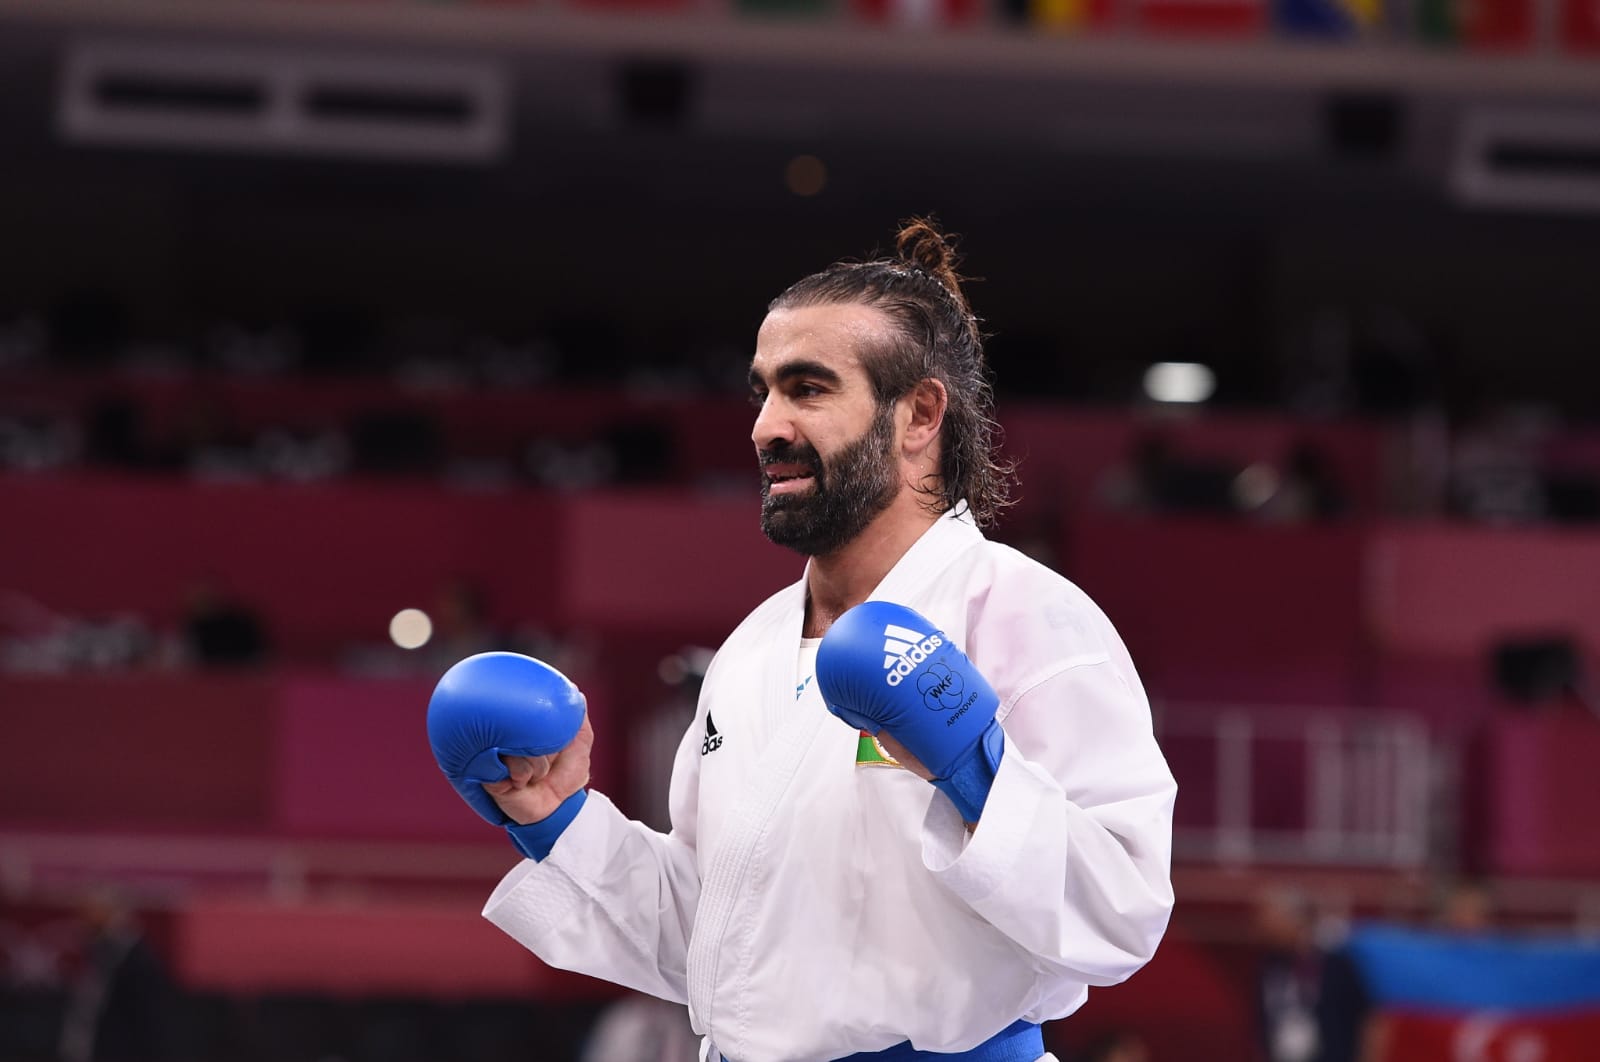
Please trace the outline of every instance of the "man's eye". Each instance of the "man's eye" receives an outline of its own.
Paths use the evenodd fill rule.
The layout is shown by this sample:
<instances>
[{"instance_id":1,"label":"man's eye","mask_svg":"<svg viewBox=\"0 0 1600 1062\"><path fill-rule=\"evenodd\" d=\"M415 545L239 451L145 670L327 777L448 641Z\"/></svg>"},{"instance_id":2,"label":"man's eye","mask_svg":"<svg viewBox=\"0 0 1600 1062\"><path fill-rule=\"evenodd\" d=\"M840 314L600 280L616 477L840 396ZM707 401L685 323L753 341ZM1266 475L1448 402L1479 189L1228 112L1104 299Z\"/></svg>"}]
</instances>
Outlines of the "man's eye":
<instances>
[{"instance_id":1,"label":"man's eye","mask_svg":"<svg viewBox=\"0 0 1600 1062\"><path fill-rule=\"evenodd\" d=\"M765 403L767 396L765 392L751 392L749 396L749 401L751 406L759 410Z\"/></svg>"},{"instance_id":2,"label":"man's eye","mask_svg":"<svg viewBox=\"0 0 1600 1062\"><path fill-rule=\"evenodd\" d=\"M814 397L822 393L822 389L816 385L809 383L800 383L794 387L794 393L796 397Z\"/></svg>"}]
</instances>

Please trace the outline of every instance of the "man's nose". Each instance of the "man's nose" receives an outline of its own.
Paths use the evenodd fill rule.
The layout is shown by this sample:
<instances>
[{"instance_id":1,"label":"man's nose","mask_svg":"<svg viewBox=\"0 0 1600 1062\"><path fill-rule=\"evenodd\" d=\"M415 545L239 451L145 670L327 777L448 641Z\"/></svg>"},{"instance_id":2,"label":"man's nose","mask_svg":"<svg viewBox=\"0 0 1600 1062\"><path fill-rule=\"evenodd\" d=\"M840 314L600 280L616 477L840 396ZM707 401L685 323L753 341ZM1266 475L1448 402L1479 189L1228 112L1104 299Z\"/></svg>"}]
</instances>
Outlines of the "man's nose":
<instances>
[{"instance_id":1,"label":"man's nose","mask_svg":"<svg viewBox=\"0 0 1600 1062\"><path fill-rule=\"evenodd\" d=\"M758 452L768 450L775 444L781 442L793 442L795 437L792 421L784 414L781 401L770 393L763 401L758 411L752 430L751 438Z\"/></svg>"}]
</instances>

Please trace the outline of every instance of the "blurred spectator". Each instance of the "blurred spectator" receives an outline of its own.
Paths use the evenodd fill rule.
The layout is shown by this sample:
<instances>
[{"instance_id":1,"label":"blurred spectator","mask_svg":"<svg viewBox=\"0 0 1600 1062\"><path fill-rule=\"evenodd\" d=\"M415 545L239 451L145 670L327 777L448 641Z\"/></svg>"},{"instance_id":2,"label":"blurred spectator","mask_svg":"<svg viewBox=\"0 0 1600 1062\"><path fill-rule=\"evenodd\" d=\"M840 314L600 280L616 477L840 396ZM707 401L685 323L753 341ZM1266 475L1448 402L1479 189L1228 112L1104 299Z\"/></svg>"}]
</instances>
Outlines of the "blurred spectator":
<instances>
[{"instance_id":1,"label":"blurred spectator","mask_svg":"<svg viewBox=\"0 0 1600 1062\"><path fill-rule=\"evenodd\" d=\"M182 625L182 642L186 661L203 668L228 668L249 667L261 664L267 656L269 645L262 622L254 610L223 591L212 578L203 578L194 584L189 593Z\"/></svg>"},{"instance_id":2,"label":"blurred spectator","mask_svg":"<svg viewBox=\"0 0 1600 1062\"><path fill-rule=\"evenodd\" d=\"M1164 486L1174 466L1173 445L1169 437L1161 432L1144 432L1135 439L1126 460L1109 471L1099 485L1100 499L1107 508L1129 513L1149 513L1159 511L1163 506Z\"/></svg>"},{"instance_id":3,"label":"blurred spectator","mask_svg":"<svg viewBox=\"0 0 1600 1062\"><path fill-rule=\"evenodd\" d=\"M1491 680L1499 696L1514 706L1530 709L1550 709L1572 704L1587 704L1589 699L1581 654L1575 637L1571 633L1561 632L1503 638L1490 647L1489 658Z\"/></svg>"},{"instance_id":4,"label":"blurred spectator","mask_svg":"<svg viewBox=\"0 0 1600 1062\"><path fill-rule=\"evenodd\" d=\"M466 657L484 652L511 649L511 637L493 624L489 617L487 603L481 588L471 581L457 578L447 581L440 589L436 597L434 634L428 646L428 658L443 669Z\"/></svg>"},{"instance_id":5,"label":"blurred spectator","mask_svg":"<svg viewBox=\"0 0 1600 1062\"><path fill-rule=\"evenodd\" d=\"M1100 484L1100 497L1108 508L1130 513L1163 514L1234 513L1237 509L1233 491L1238 470L1224 462L1180 456L1170 436L1163 431L1145 431L1134 440L1127 461L1110 472Z\"/></svg>"},{"instance_id":6,"label":"blurred spectator","mask_svg":"<svg viewBox=\"0 0 1600 1062\"><path fill-rule=\"evenodd\" d=\"M87 934L83 966L70 991L61 1035L60 1058L65 1062L171 1062L175 1048L177 1027L177 991L163 963L149 946L139 924L120 897L109 890L101 890L86 898L79 913Z\"/></svg>"},{"instance_id":7,"label":"blurred spectator","mask_svg":"<svg viewBox=\"0 0 1600 1062\"><path fill-rule=\"evenodd\" d=\"M20 315L0 321L0 369L27 366L42 360L46 350L46 332L43 323L38 317L30 315Z\"/></svg>"},{"instance_id":8,"label":"blurred spectator","mask_svg":"<svg viewBox=\"0 0 1600 1062\"><path fill-rule=\"evenodd\" d=\"M0 592L0 670L36 674L113 671L142 666L150 661L157 644L153 633L142 618L128 613L99 617L64 616L21 594Z\"/></svg>"},{"instance_id":9,"label":"blurred spectator","mask_svg":"<svg viewBox=\"0 0 1600 1062\"><path fill-rule=\"evenodd\" d=\"M80 931L76 920L61 919L53 909L44 915L39 909L28 910L25 902L14 907L6 903L14 897L9 892L0 903L0 1057L8 1060L55 1058L58 1051L66 998L65 988L69 961L79 950Z\"/></svg>"},{"instance_id":10,"label":"blurred spectator","mask_svg":"<svg viewBox=\"0 0 1600 1062\"><path fill-rule=\"evenodd\" d=\"M435 417L422 410L400 409L375 409L356 416L350 428L352 466L355 472L373 475L427 475L437 471L442 457L442 433Z\"/></svg>"},{"instance_id":11,"label":"blurred spectator","mask_svg":"<svg viewBox=\"0 0 1600 1062\"><path fill-rule=\"evenodd\" d=\"M1547 472L1544 491L1548 515L1554 521L1564 523L1593 523L1600 520L1600 476L1580 471L1553 470Z\"/></svg>"},{"instance_id":12,"label":"blurred spectator","mask_svg":"<svg viewBox=\"0 0 1600 1062\"><path fill-rule=\"evenodd\" d=\"M513 341L495 337L479 337L470 341L471 357L484 383L494 388L530 387L544 383L553 377L559 355L549 343L541 339Z\"/></svg>"},{"instance_id":13,"label":"blurred spectator","mask_svg":"<svg viewBox=\"0 0 1600 1062\"><path fill-rule=\"evenodd\" d=\"M1291 889L1272 889L1259 896L1255 912L1255 929L1262 948L1261 964L1256 979L1256 1010L1260 1043L1267 1062L1313 1062L1321 1057L1317 1010L1323 975L1324 958L1315 938L1315 910L1308 897Z\"/></svg>"},{"instance_id":14,"label":"blurred spectator","mask_svg":"<svg viewBox=\"0 0 1600 1062\"><path fill-rule=\"evenodd\" d=\"M1539 413L1500 407L1493 407L1467 420L1456 432L1451 450L1449 503L1452 514L1474 521L1517 524L1540 521L1546 514L1541 454L1544 447L1545 421Z\"/></svg>"},{"instance_id":15,"label":"blurred spectator","mask_svg":"<svg viewBox=\"0 0 1600 1062\"><path fill-rule=\"evenodd\" d=\"M1082 1056L1083 1062L1150 1062L1151 1054L1148 1045L1136 1032L1119 1030L1104 1034L1091 1042Z\"/></svg>"},{"instance_id":16,"label":"blurred spectator","mask_svg":"<svg viewBox=\"0 0 1600 1062\"><path fill-rule=\"evenodd\" d=\"M1416 409L1431 398L1435 359L1434 350L1423 330L1401 310L1392 306L1383 306L1366 316L1355 335L1350 366L1358 412L1383 416L1407 413Z\"/></svg>"},{"instance_id":17,"label":"blurred spectator","mask_svg":"<svg viewBox=\"0 0 1600 1062\"><path fill-rule=\"evenodd\" d=\"M92 463L116 468L133 469L145 467L149 461L142 409L130 399L120 396L102 398L89 410L86 434L86 457Z\"/></svg>"},{"instance_id":18,"label":"blurred spectator","mask_svg":"<svg viewBox=\"0 0 1600 1062\"><path fill-rule=\"evenodd\" d=\"M677 749L694 717L702 683L714 651L701 646L686 646L660 660L657 671L665 690L664 696L652 705L629 728L629 814L655 830L670 831L669 797L673 763Z\"/></svg>"},{"instance_id":19,"label":"blurred spectator","mask_svg":"<svg viewBox=\"0 0 1600 1062\"><path fill-rule=\"evenodd\" d=\"M280 324L259 328L250 328L234 322L222 322L212 326L204 344L208 359L230 373L254 376L278 375L293 370L300 360L301 343L298 334L290 327Z\"/></svg>"},{"instance_id":20,"label":"blurred spectator","mask_svg":"<svg viewBox=\"0 0 1600 1062\"><path fill-rule=\"evenodd\" d=\"M127 340L129 332L129 310L118 297L107 292L86 289L67 293L52 307L49 317L49 330L53 356L63 362L83 367L109 363Z\"/></svg>"},{"instance_id":21,"label":"blurred spectator","mask_svg":"<svg viewBox=\"0 0 1600 1062\"><path fill-rule=\"evenodd\" d=\"M369 310L346 303L334 302L306 308L295 321L293 330L300 340L299 353L303 367L314 372L343 372L369 370L381 363L381 352L378 348L378 326Z\"/></svg>"},{"instance_id":22,"label":"blurred spectator","mask_svg":"<svg viewBox=\"0 0 1600 1062\"><path fill-rule=\"evenodd\" d=\"M1439 886L1433 899L1432 921L1437 928L1464 934L1485 933L1495 928L1495 901L1487 883L1476 878L1462 878L1444 882Z\"/></svg>"},{"instance_id":23,"label":"blurred spectator","mask_svg":"<svg viewBox=\"0 0 1600 1062\"><path fill-rule=\"evenodd\" d=\"M1271 492L1257 510L1257 515L1266 520L1278 523L1307 523L1333 521L1345 515L1348 505L1345 493L1322 450L1312 442L1303 439L1296 442L1290 452L1284 471Z\"/></svg>"},{"instance_id":24,"label":"blurred spectator","mask_svg":"<svg viewBox=\"0 0 1600 1062\"><path fill-rule=\"evenodd\" d=\"M581 1062L695 1062L699 1058L700 1038L691 1030L686 1007L636 992L609 1005L597 1019L580 1056Z\"/></svg>"},{"instance_id":25,"label":"blurred spectator","mask_svg":"<svg viewBox=\"0 0 1600 1062\"><path fill-rule=\"evenodd\" d=\"M524 464L531 479L539 485L560 490L580 490L603 486L614 481L618 472L619 459L609 440L600 439L571 443L542 438L529 443L524 454Z\"/></svg>"},{"instance_id":26,"label":"blurred spectator","mask_svg":"<svg viewBox=\"0 0 1600 1062\"><path fill-rule=\"evenodd\" d=\"M75 423L62 418L46 415L0 415L0 467L33 472L62 467L77 460L79 453L79 438Z\"/></svg>"},{"instance_id":27,"label":"blurred spectator","mask_svg":"<svg viewBox=\"0 0 1600 1062\"><path fill-rule=\"evenodd\" d=\"M1383 1030L1373 1019L1373 1003L1370 991L1355 959L1344 946L1329 951L1323 963L1316 1005L1316 1036L1319 1053L1313 1056L1319 1062L1361 1062L1379 1057L1377 1046Z\"/></svg>"},{"instance_id":28,"label":"blurred spectator","mask_svg":"<svg viewBox=\"0 0 1600 1062\"><path fill-rule=\"evenodd\" d=\"M635 420L612 425L604 432L603 440L615 461L614 478L616 482L627 484L656 483L669 478L676 462L676 442L669 424Z\"/></svg>"},{"instance_id":29,"label":"blurred spectator","mask_svg":"<svg viewBox=\"0 0 1600 1062\"><path fill-rule=\"evenodd\" d=\"M1355 413L1388 416L1412 412L1433 399L1437 347L1421 327L1398 308L1385 306L1370 310L1356 310L1346 305L1324 305L1295 325L1283 352L1284 399L1289 408L1303 414L1325 416Z\"/></svg>"},{"instance_id":30,"label":"blurred spectator","mask_svg":"<svg viewBox=\"0 0 1600 1062\"><path fill-rule=\"evenodd\" d=\"M255 471L249 443L224 404L200 395L185 405L178 438L173 439L163 458L164 464L201 478L216 480L253 479Z\"/></svg>"},{"instance_id":31,"label":"blurred spectator","mask_svg":"<svg viewBox=\"0 0 1600 1062\"><path fill-rule=\"evenodd\" d=\"M268 429L256 439L253 456L255 466L262 474L275 478L298 482L318 481L338 476L347 470L349 462L349 448L341 434L336 429L297 431L280 427Z\"/></svg>"}]
</instances>

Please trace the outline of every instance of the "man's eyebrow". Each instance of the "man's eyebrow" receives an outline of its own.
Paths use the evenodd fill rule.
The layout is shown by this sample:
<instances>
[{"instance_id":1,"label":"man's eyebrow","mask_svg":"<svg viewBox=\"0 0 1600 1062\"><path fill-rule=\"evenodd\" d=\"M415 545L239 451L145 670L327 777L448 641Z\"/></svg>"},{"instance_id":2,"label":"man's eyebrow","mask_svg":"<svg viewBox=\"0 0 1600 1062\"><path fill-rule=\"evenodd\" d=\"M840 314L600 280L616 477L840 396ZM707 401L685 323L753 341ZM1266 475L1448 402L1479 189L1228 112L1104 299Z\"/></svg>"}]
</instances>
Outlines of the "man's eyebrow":
<instances>
[{"instance_id":1,"label":"man's eyebrow","mask_svg":"<svg viewBox=\"0 0 1600 1062\"><path fill-rule=\"evenodd\" d=\"M842 379L836 371L817 361L805 359L796 359L779 365L773 372L775 382L780 384L801 377L808 377L827 383L837 385ZM752 389L758 389L765 381L752 365L748 375L749 384Z\"/></svg>"}]
</instances>

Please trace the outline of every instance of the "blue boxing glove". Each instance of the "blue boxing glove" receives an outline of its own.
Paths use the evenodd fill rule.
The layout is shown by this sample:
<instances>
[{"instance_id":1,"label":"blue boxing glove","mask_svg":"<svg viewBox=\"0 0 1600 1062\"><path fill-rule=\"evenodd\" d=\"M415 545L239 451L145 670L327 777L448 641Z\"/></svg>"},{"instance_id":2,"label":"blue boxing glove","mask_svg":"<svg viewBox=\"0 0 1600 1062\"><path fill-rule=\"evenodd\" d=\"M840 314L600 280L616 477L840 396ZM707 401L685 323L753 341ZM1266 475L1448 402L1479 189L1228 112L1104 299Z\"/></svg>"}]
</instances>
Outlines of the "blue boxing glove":
<instances>
[{"instance_id":1,"label":"blue boxing glove","mask_svg":"<svg viewBox=\"0 0 1600 1062\"><path fill-rule=\"evenodd\" d=\"M458 793L477 813L492 824L506 827L514 844L529 857L541 860L581 806L586 791L580 788L546 819L529 825L516 825L482 787L511 777L501 755L536 757L558 753L572 742L583 722L586 704L578 688L557 670L533 658L509 652L492 652L473 655L452 666L439 680L428 705L427 732L437 764Z\"/></svg>"},{"instance_id":2,"label":"blue boxing glove","mask_svg":"<svg viewBox=\"0 0 1600 1062\"><path fill-rule=\"evenodd\" d=\"M934 624L910 608L886 602L867 601L847 611L834 622L820 644L816 663L818 688L830 711L853 727L875 734L885 730L934 774L933 784L950 797L967 823L978 822L1004 749L1004 734L995 718L1000 698L967 657Z\"/></svg>"}]
</instances>

